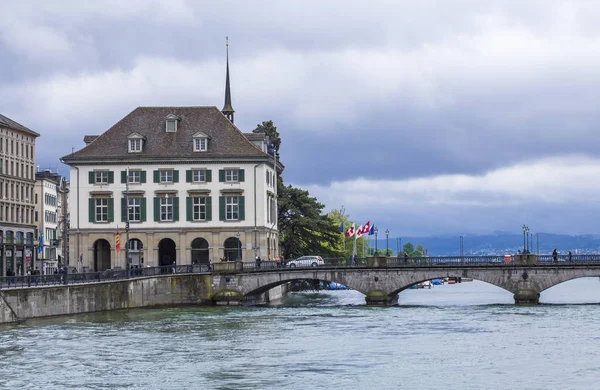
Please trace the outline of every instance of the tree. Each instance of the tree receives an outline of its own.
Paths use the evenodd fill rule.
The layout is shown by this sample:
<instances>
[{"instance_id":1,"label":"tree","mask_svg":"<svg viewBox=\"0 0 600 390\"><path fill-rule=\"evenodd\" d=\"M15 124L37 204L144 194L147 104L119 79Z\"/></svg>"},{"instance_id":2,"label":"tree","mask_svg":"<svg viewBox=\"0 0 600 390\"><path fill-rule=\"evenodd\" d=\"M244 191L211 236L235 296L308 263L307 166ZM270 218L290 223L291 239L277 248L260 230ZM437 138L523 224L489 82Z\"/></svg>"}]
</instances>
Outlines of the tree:
<instances>
[{"instance_id":1,"label":"tree","mask_svg":"<svg viewBox=\"0 0 600 390\"><path fill-rule=\"evenodd\" d=\"M326 215L322 215L323 204L319 203L314 197L310 197L308 192L288 185L282 189L278 196L279 227L280 241L285 258L292 258L304 255L317 254L324 256L335 256L340 254L335 248L339 238L339 230Z\"/></svg>"},{"instance_id":2,"label":"tree","mask_svg":"<svg viewBox=\"0 0 600 390\"><path fill-rule=\"evenodd\" d=\"M409 242L407 242L407 243L403 245L403 251L408 254L411 255L414 251L415 250L413 244Z\"/></svg>"},{"instance_id":3,"label":"tree","mask_svg":"<svg viewBox=\"0 0 600 390\"><path fill-rule=\"evenodd\" d=\"M270 121L263 121L262 124L257 124L257 127L253 131L253 133L262 133L266 134L269 138L275 152L278 160L279 160L279 150L281 143L281 139L276 126L274 126L273 121L269 120Z\"/></svg>"}]
</instances>

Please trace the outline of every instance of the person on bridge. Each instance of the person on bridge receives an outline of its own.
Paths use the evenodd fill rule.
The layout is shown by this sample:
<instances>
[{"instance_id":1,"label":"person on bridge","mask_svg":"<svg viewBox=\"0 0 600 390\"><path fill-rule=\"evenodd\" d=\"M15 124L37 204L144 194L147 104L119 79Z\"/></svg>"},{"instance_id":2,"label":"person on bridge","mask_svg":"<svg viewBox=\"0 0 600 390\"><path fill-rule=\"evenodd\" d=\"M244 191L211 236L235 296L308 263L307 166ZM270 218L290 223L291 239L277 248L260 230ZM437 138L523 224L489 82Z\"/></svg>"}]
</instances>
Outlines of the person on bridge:
<instances>
[{"instance_id":1,"label":"person on bridge","mask_svg":"<svg viewBox=\"0 0 600 390\"><path fill-rule=\"evenodd\" d=\"M404 264L407 264L408 262L408 256L407 252L404 252Z\"/></svg>"},{"instance_id":2,"label":"person on bridge","mask_svg":"<svg viewBox=\"0 0 600 390\"><path fill-rule=\"evenodd\" d=\"M260 269L261 260L260 256L256 256L255 262L256 266L256 269Z\"/></svg>"},{"instance_id":3,"label":"person on bridge","mask_svg":"<svg viewBox=\"0 0 600 390\"><path fill-rule=\"evenodd\" d=\"M558 256L557 249L555 248L552 253L553 262L556 263L558 262Z\"/></svg>"},{"instance_id":4,"label":"person on bridge","mask_svg":"<svg viewBox=\"0 0 600 390\"><path fill-rule=\"evenodd\" d=\"M568 251L568 262L572 262L572 252L570 251Z\"/></svg>"}]
</instances>

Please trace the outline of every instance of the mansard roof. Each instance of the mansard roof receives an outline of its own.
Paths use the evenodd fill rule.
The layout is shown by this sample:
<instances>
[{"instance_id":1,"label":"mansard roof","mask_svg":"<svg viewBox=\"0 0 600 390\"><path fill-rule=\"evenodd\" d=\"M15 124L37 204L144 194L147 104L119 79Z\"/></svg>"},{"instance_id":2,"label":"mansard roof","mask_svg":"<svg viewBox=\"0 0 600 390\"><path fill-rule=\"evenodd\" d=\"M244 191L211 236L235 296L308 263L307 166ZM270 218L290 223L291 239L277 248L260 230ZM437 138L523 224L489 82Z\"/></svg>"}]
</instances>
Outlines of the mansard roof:
<instances>
[{"instance_id":1,"label":"mansard roof","mask_svg":"<svg viewBox=\"0 0 600 390\"><path fill-rule=\"evenodd\" d=\"M22 131L30 135L37 137L41 135L36 132L20 124L1 114L0 115L0 127L4 127L9 128L15 130Z\"/></svg>"},{"instance_id":2,"label":"mansard roof","mask_svg":"<svg viewBox=\"0 0 600 390\"><path fill-rule=\"evenodd\" d=\"M205 134L211 139L208 150L202 153L202 159L220 158L259 159L269 158L269 155L258 148L232 123L214 106L196 107L138 107L133 111L93 141L78 151L63 157L62 160L67 164L87 161L128 160L160 159L167 160L198 159L198 153L194 153L193 144L194 135L200 132ZM137 133L146 138L142 152L133 154L128 151L128 137L133 133ZM176 116L179 120L176 132L165 132L165 120L171 115Z\"/></svg>"}]
</instances>

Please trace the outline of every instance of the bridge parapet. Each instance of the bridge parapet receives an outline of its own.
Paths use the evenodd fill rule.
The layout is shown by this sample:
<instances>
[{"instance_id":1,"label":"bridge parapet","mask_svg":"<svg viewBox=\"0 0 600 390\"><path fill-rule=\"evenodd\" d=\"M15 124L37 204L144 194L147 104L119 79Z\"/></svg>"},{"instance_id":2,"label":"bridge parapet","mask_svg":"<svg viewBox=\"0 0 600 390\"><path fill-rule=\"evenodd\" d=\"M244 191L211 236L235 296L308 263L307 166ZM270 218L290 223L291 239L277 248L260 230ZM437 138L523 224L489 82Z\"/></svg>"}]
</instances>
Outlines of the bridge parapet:
<instances>
[{"instance_id":1,"label":"bridge parapet","mask_svg":"<svg viewBox=\"0 0 600 390\"><path fill-rule=\"evenodd\" d=\"M235 274L243 272L243 263L240 261L224 261L218 262L213 264L213 272L217 274Z\"/></svg>"}]
</instances>

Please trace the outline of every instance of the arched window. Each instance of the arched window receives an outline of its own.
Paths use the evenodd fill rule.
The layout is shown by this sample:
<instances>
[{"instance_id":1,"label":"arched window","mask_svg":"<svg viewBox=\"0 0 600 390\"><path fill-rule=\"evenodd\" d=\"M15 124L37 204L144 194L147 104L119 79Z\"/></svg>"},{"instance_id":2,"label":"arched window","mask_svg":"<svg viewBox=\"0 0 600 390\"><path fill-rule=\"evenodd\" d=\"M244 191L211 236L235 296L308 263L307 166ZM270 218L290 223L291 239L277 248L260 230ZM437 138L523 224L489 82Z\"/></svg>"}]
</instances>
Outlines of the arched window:
<instances>
[{"instance_id":1,"label":"arched window","mask_svg":"<svg viewBox=\"0 0 600 390\"><path fill-rule=\"evenodd\" d=\"M206 239L202 238L197 238L192 241L191 246L191 254L192 264L209 264L209 245Z\"/></svg>"},{"instance_id":2,"label":"arched window","mask_svg":"<svg viewBox=\"0 0 600 390\"><path fill-rule=\"evenodd\" d=\"M224 256L228 261L232 261L236 260L238 261L242 261L242 251L241 242L238 238L234 237L230 237L225 240L224 245Z\"/></svg>"}]
</instances>

